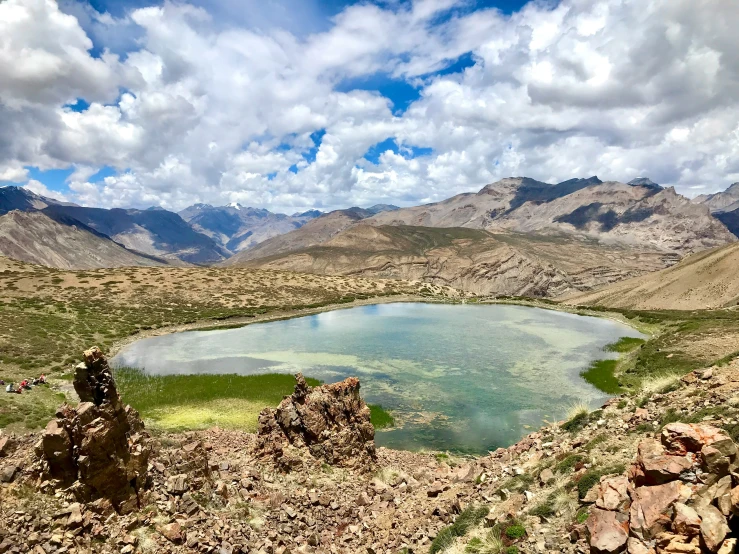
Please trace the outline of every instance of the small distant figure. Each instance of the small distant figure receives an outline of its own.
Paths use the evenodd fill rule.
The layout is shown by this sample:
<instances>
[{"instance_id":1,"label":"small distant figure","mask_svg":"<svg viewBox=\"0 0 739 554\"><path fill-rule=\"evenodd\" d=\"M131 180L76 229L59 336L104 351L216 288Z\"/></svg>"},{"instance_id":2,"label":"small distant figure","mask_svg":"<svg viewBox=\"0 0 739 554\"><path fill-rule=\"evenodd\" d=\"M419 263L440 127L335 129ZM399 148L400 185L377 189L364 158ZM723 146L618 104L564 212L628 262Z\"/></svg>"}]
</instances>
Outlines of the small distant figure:
<instances>
[{"instance_id":1,"label":"small distant figure","mask_svg":"<svg viewBox=\"0 0 739 554\"><path fill-rule=\"evenodd\" d=\"M32 387L27 379L24 379L20 384L19 388L22 389L32 390L31 389Z\"/></svg>"},{"instance_id":2,"label":"small distant figure","mask_svg":"<svg viewBox=\"0 0 739 554\"><path fill-rule=\"evenodd\" d=\"M43 374L39 377L38 382L39 380L39 384L46 384L46 379L44 374Z\"/></svg>"},{"instance_id":3,"label":"small distant figure","mask_svg":"<svg viewBox=\"0 0 739 554\"><path fill-rule=\"evenodd\" d=\"M4 386L6 384L4 380L0 379L0 386Z\"/></svg>"},{"instance_id":4,"label":"small distant figure","mask_svg":"<svg viewBox=\"0 0 739 554\"><path fill-rule=\"evenodd\" d=\"M14 385L11 381L6 387L6 393L19 393L21 392L20 389L16 391L14 387Z\"/></svg>"}]
</instances>

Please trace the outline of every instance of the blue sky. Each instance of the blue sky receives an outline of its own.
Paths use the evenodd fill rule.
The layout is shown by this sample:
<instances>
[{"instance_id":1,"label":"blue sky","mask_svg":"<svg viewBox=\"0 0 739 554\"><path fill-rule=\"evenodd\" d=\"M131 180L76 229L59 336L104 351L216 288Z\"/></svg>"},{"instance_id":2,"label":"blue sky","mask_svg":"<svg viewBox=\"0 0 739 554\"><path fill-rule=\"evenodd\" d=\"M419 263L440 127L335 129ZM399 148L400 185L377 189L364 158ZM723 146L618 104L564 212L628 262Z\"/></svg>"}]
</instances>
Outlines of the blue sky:
<instances>
[{"instance_id":1,"label":"blue sky","mask_svg":"<svg viewBox=\"0 0 739 554\"><path fill-rule=\"evenodd\" d=\"M162 2L158 0L4 0L0 10L0 132L0 183L14 183L85 205L181 209L198 201L221 206L233 202L285 212L387 203L406 205L437 201L515 175L551 182L596 175L602 179L625 181L645 176L689 196L721 190L739 178L739 60L732 29L739 26L739 3L706 0L706 9L696 12L687 0L591 0L481 1L467 0L381 0L359 3L331 0L202 0Z\"/></svg>"}]
</instances>

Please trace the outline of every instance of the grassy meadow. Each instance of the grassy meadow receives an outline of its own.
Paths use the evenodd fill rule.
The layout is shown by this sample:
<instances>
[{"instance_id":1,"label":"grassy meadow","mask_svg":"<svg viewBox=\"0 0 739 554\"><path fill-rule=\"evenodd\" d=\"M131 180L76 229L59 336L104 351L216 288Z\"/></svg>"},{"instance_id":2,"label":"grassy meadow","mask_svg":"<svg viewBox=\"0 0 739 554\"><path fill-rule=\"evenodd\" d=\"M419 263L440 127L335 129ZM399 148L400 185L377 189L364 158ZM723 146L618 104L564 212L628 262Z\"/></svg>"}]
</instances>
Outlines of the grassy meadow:
<instances>
[{"instance_id":1,"label":"grassy meadow","mask_svg":"<svg viewBox=\"0 0 739 554\"><path fill-rule=\"evenodd\" d=\"M152 376L134 368L115 369L115 378L121 395L127 403L136 408L149 424L156 429L175 431L210 428L214 426L256 432L259 412L266 407L276 407L283 397L292 393L295 385L295 377L287 374L267 374L250 376L209 374ZM370 405L372 423L378 430L394 425L394 418L380 406ZM320 381L306 377L306 382L311 386L319 385Z\"/></svg>"},{"instance_id":2,"label":"grassy meadow","mask_svg":"<svg viewBox=\"0 0 739 554\"><path fill-rule=\"evenodd\" d=\"M84 350L96 344L106 353L123 340L158 329L194 324L215 324L232 321L245 322L252 318L292 313L304 309L319 309L324 306L404 295L429 294L429 289L421 284L402 281L380 281L353 277L304 275L285 272L230 268L125 268L79 271L65 271L37 266L0 257L0 379L11 382L46 374L55 390L39 388L20 395L0 394L0 427L21 431L43 428L71 388L70 375ZM172 415L172 426L188 420L195 423L209 418L209 414L192 412ZM432 293L442 299L454 293L448 288L434 287ZM218 411L232 413L232 425L239 423L230 405L222 404ZM269 395L270 402L292 392L292 383L279 395ZM256 408L241 398L242 407L253 412Z\"/></svg>"}]
</instances>

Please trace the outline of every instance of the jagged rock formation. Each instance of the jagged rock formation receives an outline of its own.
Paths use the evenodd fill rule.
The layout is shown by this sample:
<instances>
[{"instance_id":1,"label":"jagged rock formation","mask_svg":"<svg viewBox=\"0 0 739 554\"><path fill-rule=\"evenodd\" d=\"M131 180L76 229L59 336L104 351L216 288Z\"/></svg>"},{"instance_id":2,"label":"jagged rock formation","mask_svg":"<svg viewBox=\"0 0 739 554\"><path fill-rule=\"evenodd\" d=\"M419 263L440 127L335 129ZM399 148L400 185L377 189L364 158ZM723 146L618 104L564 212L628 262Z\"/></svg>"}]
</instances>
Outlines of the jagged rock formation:
<instances>
[{"instance_id":1,"label":"jagged rock formation","mask_svg":"<svg viewBox=\"0 0 739 554\"><path fill-rule=\"evenodd\" d=\"M721 212L730 212L739 209L739 182L731 184L726 190L717 193L700 195L693 199L694 203L706 205L712 213Z\"/></svg>"},{"instance_id":2,"label":"jagged rock formation","mask_svg":"<svg viewBox=\"0 0 739 554\"><path fill-rule=\"evenodd\" d=\"M657 188L647 182L629 184L602 181L596 177L585 179L573 179L554 185L527 178L508 178L486 186L476 194L462 194L437 203L380 214L368 219L365 223L376 225L420 225L436 227L462 227L484 229L491 231L509 230L524 233L547 233L554 232L591 237L605 243L619 243L676 252L683 254L733 242L737 239L718 220L711 216L707 207L694 203L676 192L673 188Z\"/></svg>"},{"instance_id":3,"label":"jagged rock formation","mask_svg":"<svg viewBox=\"0 0 739 554\"><path fill-rule=\"evenodd\" d=\"M672 423L665 426L660 441L645 438L638 446L638 455L627 476L605 477L601 479L595 504L586 523L589 535L591 554L614 554L627 551L631 554L666 553L681 553L690 554L713 553L729 554L735 551L737 539L730 535L730 526L734 525L734 516L739 510L739 462L736 445L724 431L709 425Z\"/></svg>"},{"instance_id":4,"label":"jagged rock formation","mask_svg":"<svg viewBox=\"0 0 739 554\"><path fill-rule=\"evenodd\" d=\"M273 456L278 465L287 470L302 463L299 451L305 449L315 458L333 465L360 468L372 467L376 458L374 439L374 429L370 421L370 411L359 395L360 384L358 379L353 377L337 383L315 387L309 387L301 373L296 375L295 392L290 396L285 397L276 409L267 408L259 414L259 448L262 452Z\"/></svg>"},{"instance_id":5,"label":"jagged rock formation","mask_svg":"<svg viewBox=\"0 0 739 554\"><path fill-rule=\"evenodd\" d=\"M98 498L109 499L120 513L127 513L139 507L139 491L145 486L147 479L147 467L150 449L142 420L137 412L129 406L123 406L106 358L96 346L84 352L84 361L75 368L74 387L81 401L75 409L65 404L57 411L57 418L49 422L35 451L45 464L45 472L63 486L71 487L78 499L85 502Z\"/></svg>"}]
</instances>

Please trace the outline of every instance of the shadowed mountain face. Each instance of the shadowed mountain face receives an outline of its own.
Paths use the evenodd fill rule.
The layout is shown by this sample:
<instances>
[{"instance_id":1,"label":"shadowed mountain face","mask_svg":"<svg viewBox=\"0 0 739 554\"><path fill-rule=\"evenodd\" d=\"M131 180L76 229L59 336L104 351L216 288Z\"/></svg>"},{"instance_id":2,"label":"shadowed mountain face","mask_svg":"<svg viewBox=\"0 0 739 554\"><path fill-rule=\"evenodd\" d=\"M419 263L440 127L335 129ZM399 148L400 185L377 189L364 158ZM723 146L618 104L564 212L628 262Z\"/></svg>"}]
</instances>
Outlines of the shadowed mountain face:
<instances>
[{"instance_id":1,"label":"shadowed mountain face","mask_svg":"<svg viewBox=\"0 0 739 554\"><path fill-rule=\"evenodd\" d=\"M239 252L250 248L270 238L287 233L301 227L307 222L322 214L315 210L291 216L273 213L265 209L259 209L233 204L227 206L215 207L205 204L195 204L178 213L183 219L192 225L194 229L208 236L230 252Z\"/></svg>"},{"instance_id":2,"label":"shadowed mountain face","mask_svg":"<svg viewBox=\"0 0 739 554\"><path fill-rule=\"evenodd\" d=\"M164 261L128 250L105 236L66 216L52 217L40 211L24 211L14 210L0 217L0 255L35 264L64 269L89 269L109 267L167 265Z\"/></svg>"},{"instance_id":3,"label":"shadowed mountain face","mask_svg":"<svg viewBox=\"0 0 739 554\"><path fill-rule=\"evenodd\" d=\"M32 211L42 211L51 219L62 225L83 227L90 231L109 238L137 254L164 259L177 263L183 262L201 264L220 262L229 255L228 251L218 245L210 238L196 231L177 214L160 208L147 210L87 208L42 197L22 187L9 186L0 188L0 215L11 210Z\"/></svg>"},{"instance_id":4,"label":"shadowed mountain face","mask_svg":"<svg viewBox=\"0 0 739 554\"><path fill-rule=\"evenodd\" d=\"M5 187L0 187L0 216L14 210L20 210L25 211L42 209L52 205L62 204L55 200L38 195L25 188L14 186L7 186Z\"/></svg>"},{"instance_id":5,"label":"shadowed mountain face","mask_svg":"<svg viewBox=\"0 0 739 554\"><path fill-rule=\"evenodd\" d=\"M732 242L736 239L718 220L711 216L707 208L693 203L670 188L666 189L641 179L634 184L600 181L596 176L588 179L575 179L552 185L525 178L510 178L488 185L476 194L459 195L438 203L379 214L368 220L367 224L388 225L424 225L438 227L465 227L499 231L512 231L520 233L556 234L561 233L582 235L610 245L615 243L666 250L683 254Z\"/></svg>"},{"instance_id":6,"label":"shadowed mountain face","mask_svg":"<svg viewBox=\"0 0 739 554\"><path fill-rule=\"evenodd\" d=\"M89 208L85 207L53 205L42 210L54 218L63 215L74 219L109 237L128 248L148 255L198 264L205 264L219 262L226 258L228 253L210 238L196 231L178 215L163 209L151 210Z\"/></svg>"},{"instance_id":7,"label":"shadowed mountain face","mask_svg":"<svg viewBox=\"0 0 739 554\"><path fill-rule=\"evenodd\" d=\"M327 214L290 233L267 240L257 247L232 257L226 263L231 265L274 256L322 244L354 225L362 224L378 226L414 226L438 228L465 228L507 233L565 236L609 246L613 245L645 251L658 251L680 255L733 242L737 238L703 206L692 203L672 189L664 189L647 178L639 178L628 184L602 181L596 177L573 179L553 185L527 178L508 178L486 186L476 194L462 194L437 203L370 214L365 210L341 210Z\"/></svg>"},{"instance_id":8,"label":"shadowed mountain face","mask_svg":"<svg viewBox=\"0 0 739 554\"><path fill-rule=\"evenodd\" d=\"M480 294L551 296L586 290L664 267L678 260L677 256L654 250L643 250L615 245L602 245L593 240L574 240L568 235L523 235L515 233L497 233L465 228L433 228L413 226L374 226L360 223L349 227L320 244L283 252L266 257L243 262L245 266L329 275L357 275L383 278L419 280L439 285L445 285Z\"/></svg>"}]
</instances>

